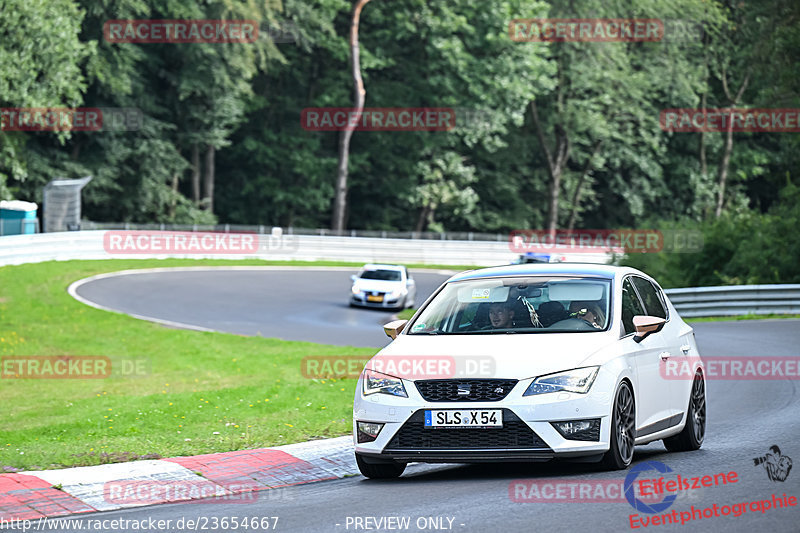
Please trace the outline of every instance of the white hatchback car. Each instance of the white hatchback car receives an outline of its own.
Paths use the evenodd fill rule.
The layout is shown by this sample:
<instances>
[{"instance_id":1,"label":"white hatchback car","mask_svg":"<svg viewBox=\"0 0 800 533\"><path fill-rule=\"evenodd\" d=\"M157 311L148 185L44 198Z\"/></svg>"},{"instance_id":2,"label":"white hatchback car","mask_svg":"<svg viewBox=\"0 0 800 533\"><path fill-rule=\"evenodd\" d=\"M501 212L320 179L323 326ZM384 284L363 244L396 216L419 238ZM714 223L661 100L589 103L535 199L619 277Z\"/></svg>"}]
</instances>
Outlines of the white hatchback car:
<instances>
[{"instance_id":1,"label":"white hatchback car","mask_svg":"<svg viewBox=\"0 0 800 533\"><path fill-rule=\"evenodd\" d=\"M352 280L350 306L372 307L387 309L402 309L413 307L416 296L416 284L405 266L399 265L377 264L365 264L358 275L350 276Z\"/></svg>"},{"instance_id":2,"label":"white hatchback car","mask_svg":"<svg viewBox=\"0 0 800 533\"><path fill-rule=\"evenodd\" d=\"M691 327L684 322L655 280L632 268L572 263L515 265L475 270L453 276L431 296L409 322L399 320L383 327L394 340L369 362L360 376L354 403L354 435L356 460L363 475L373 478L399 477L409 462L545 461L555 458L570 458L587 462L602 462L607 469L626 469L633 459L634 446L661 439L670 451L696 450L702 445L706 423L705 376ZM691 369L687 379L667 379L667 363Z\"/></svg>"}]
</instances>

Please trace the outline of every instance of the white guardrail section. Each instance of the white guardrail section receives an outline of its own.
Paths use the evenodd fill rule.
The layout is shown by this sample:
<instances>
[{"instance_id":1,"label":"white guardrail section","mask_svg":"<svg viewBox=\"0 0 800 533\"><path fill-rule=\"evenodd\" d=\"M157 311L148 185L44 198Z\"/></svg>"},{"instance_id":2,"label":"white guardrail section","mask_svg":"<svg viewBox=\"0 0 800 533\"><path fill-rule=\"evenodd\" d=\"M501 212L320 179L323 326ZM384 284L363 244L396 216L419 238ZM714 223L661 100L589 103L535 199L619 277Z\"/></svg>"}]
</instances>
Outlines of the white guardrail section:
<instances>
[{"instance_id":1,"label":"white guardrail section","mask_svg":"<svg viewBox=\"0 0 800 533\"><path fill-rule=\"evenodd\" d=\"M259 240L258 252L229 254L219 253L200 254L162 253L108 253L104 248L104 231L79 231L0 237L0 266L54 260L119 258L124 259L177 257L181 258L252 259L276 260L372 262L443 265L465 265L488 266L508 264L519 255L510 249L508 241L469 241L351 237L332 236L251 234ZM595 253L562 254L567 261L606 263L611 256L603 251Z\"/></svg>"},{"instance_id":2,"label":"white guardrail section","mask_svg":"<svg viewBox=\"0 0 800 533\"><path fill-rule=\"evenodd\" d=\"M771 314L800 314L800 284L774 284L768 285L720 286L670 289L665 291L671 301L682 317L729 316L752 314L758 315Z\"/></svg>"},{"instance_id":3,"label":"white guardrail section","mask_svg":"<svg viewBox=\"0 0 800 533\"><path fill-rule=\"evenodd\" d=\"M141 253L133 254L108 253L104 247L104 230L6 236L0 237L0 266L56 260L84 260L122 258L126 259L179 258L253 259L276 260L371 262L490 266L510 263L517 255L510 250L508 242L375 238L304 235L282 235L260 234L254 235L259 241L258 253L218 254ZM800 314L800 285L752 285L670 289L665 291L682 317L727 316L750 314ZM578 262L606 263L611 258L608 253L564 253L565 261Z\"/></svg>"}]
</instances>

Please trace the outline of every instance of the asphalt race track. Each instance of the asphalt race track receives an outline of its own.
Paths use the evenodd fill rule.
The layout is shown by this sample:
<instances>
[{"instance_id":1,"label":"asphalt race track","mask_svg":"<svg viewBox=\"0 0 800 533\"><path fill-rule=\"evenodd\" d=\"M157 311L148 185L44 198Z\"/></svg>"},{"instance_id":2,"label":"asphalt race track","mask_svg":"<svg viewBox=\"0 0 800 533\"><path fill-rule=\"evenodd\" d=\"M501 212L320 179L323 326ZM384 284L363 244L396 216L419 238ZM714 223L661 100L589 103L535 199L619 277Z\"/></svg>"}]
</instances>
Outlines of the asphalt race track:
<instances>
[{"instance_id":1,"label":"asphalt race track","mask_svg":"<svg viewBox=\"0 0 800 533\"><path fill-rule=\"evenodd\" d=\"M262 492L254 503L189 503L130 509L90 515L94 518L161 519L199 518L211 520L226 517L279 517L275 532L411 531L516 532L579 531L631 531L630 515L655 516L636 510L625 500L606 503L558 500L555 491L547 502L513 502L509 489L514 480L533 479L554 484L604 480L623 482L626 472L601 472L591 465L570 463L461 465L410 465L400 480L377 481L356 477ZM260 272L147 274L109 278L81 286L78 295L115 309L223 330L343 344L383 346L379 325L389 317L388 313L346 307L350 271L308 272L264 271ZM649 460L661 461L684 478L737 472L737 483L686 491L663 513L726 506L786 495L800 497L800 471L796 467L783 482L770 480L763 466L756 466L753 459L764 455L772 445L778 445L784 455L800 462L800 401L795 380L708 381L708 424L705 442L700 451L668 454L660 442L637 448L633 467ZM699 323L694 325L700 350L703 356L798 356L800 319ZM800 501L798 506L761 511L748 505L744 514L704 518L684 524L639 526L636 531L665 531L800 532ZM444 275L417 273L418 303L444 279ZM407 527L371 521L389 517L410 517Z\"/></svg>"},{"instance_id":2,"label":"asphalt race track","mask_svg":"<svg viewBox=\"0 0 800 533\"><path fill-rule=\"evenodd\" d=\"M106 308L163 321L233 333L339 345L382 347L389 342L381 326L391 320L394 312L378 309L351 308L348 304L351 284L350 275L357 273L357 269L338 268L334 269L258 267L254 268L241 267L236 269L166 270L98 278L81 285L76 291L79 297ZM455 272L410 270L417 285L416 307L420 304Z\"/></svg>"}]
</instances>

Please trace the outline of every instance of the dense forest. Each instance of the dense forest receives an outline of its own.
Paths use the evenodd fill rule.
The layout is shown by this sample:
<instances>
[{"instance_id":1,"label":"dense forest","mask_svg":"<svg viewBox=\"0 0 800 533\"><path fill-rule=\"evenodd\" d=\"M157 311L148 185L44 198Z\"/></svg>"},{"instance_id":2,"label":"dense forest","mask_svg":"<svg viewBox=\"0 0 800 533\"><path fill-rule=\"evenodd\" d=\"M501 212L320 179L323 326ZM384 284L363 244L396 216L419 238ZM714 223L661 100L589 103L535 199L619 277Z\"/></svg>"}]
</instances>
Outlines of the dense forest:
<instances>
[{"instance_id":1,"label":"dense forest","mask_svg":"<svg viewBox=\"0 0 800 533\"><path fill-rule=\"evenodd\" d=\"M795 0L747 1L671 0L577 0L569 3L519 0L375 0L362 2L358 38L366 107L454 108L458 126L448 131L355 131L349 148L346 229L497 232L520 228L574 227L579 228L641 227L650 224L700 224L726 217L756 216L780 208L781 191L797 182L800 133L672 132L659 127L660 111L673 108L797 108L800 94L800 4ZM94 177L83 193L84 216L93 221L255 224L330 228L341 132L310 131L301 127L300 114L310 107L353 106L350 33L354 2L343 0L179 0L0 0L0 106L7 108L56 107L133 108L141 114L141 126L129 131L42 132L0 131L0 199L41 200L41 187L54 177ZM261 30L255 42L218 44L120 43L105 39L104 23L121 19L220 19L257 21ZM665 21L663 39L647 42L532 42L511 38L510 20L538 18L645 18Z\"/></svg>"}]
</instances>

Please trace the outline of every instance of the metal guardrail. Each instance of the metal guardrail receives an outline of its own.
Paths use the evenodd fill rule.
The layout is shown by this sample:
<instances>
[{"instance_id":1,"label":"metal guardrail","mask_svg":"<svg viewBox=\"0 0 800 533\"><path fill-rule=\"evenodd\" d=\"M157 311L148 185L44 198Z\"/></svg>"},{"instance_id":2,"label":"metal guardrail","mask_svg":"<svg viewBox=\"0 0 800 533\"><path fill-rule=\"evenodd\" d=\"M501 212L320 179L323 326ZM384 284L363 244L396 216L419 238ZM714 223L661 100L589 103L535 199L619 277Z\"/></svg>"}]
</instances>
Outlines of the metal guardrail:
<instances>
[{"instance_id":1,"label":"metal guardrail","mask_svg":"<svg viewBox=\"0 0 800 533\"><path fill-rule=\"evenodd\" d=\"M75 231L69 232L6 236L0 238L0 266L55 260L133 258L143 259L176 257L193 258L286 260L314 261L327 260L360 263L372 262L491 266L509 263L516 255L509 248L508 242L378 238L307 235L291 235L255 234L259 244L257 253L226 255L215 254L179 253L117 254L109 253L104 246L105 231ZM703 287L669 289L665 291L682 317L727 316L750 314L800 314L800 284L792 285L766 285ZM566 254L565 261L607 263L610 254L599 252Z\"/></svg>"},{"instance_id":2,"label":"metal guardrail","mask_svg":"<svg viewBox=\"0 0 800 533\"><path fill-rule=\"evenodd\" d=\"M352 229L337 231L321 228L302 228L289 226L281 229L285 235L308 235L326 237L334 236L343 237L352 237L427 240L480 241L508 242L510 233L457 232L431 232L372 230L360 230ZM194 224L140 223L117 223L95 222L83 220L80 225L81 230L135 230L178 231L200 231L234 233L238 232L263 234L271 232L273 226L224 224L212 225Z\"/></svg>"},{"instance_id":3,"label":"metal guardrail","mask_svg":"<svg viewBox=\"0 0 800 533\"><path fill-rule=\"evenodd\" d=\"M757 315L774 314L800 314L800 284L774 284L766 285L722 286L682 288L664 290L682 317L733 316L751 314Z\"/></svg>"},{"instance_id":4,"label":"metal guardrail","mask_svg":"<svg viewBox=\"0 0 800 533\"><path fill-rule=\"evenodd\" d=\"M322 260L353 262L357 263L378 262L415 264L492 266L510 263L518 255L510 250L508 242L485 241L425 240L331 236L254 234L258 242L258 251L254 253L222 254L216 253L146 253L129 254L109 253L104 246L105 231L77 231L31 235L9 236L0 238L0 266L53 260L122 258L129 259L165 258L170 257L189 258L245 259L317 261ZM595 253L564 254L567 261L606 263L610 256L606 252L599 251Z\"/></svg>"}]
</instances>

